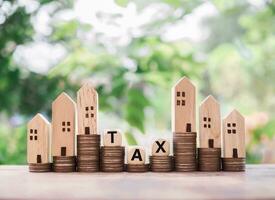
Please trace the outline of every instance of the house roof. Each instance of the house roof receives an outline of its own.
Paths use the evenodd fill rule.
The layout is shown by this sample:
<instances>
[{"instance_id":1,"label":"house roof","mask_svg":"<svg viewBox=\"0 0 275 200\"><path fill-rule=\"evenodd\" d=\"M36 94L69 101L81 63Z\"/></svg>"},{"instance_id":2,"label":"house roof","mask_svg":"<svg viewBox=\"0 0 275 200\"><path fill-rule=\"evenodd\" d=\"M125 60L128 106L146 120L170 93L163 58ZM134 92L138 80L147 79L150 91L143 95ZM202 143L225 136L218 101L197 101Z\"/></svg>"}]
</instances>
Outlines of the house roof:
<instances>
[{"instance_id":1,"label":"house roof","mask_svg":"<svg viewBox=\"0 0 275 200\"><path fill-rule=\"evenodd\" d=\"M29 126L38 122L40 122L44 123L48 125L50 125L50 122L41 114L39 113L37 114L29 121L28 126Z\"/></svg>"}]
</instances>

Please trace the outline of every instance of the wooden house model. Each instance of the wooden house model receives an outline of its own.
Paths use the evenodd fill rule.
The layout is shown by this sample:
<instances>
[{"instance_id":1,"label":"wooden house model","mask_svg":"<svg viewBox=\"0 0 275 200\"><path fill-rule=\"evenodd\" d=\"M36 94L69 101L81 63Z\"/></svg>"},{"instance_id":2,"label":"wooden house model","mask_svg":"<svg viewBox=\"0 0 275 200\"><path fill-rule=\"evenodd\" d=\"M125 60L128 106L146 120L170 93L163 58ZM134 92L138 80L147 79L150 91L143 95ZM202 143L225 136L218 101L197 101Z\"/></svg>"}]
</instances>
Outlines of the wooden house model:
<instances>
[{"instance_id":1,"label":"wooden house model","mask_svg":"<svg viewBox=\"0 0 275 200\"><path fill-rule=\"evenodd\" d=\"M28 133L27 134L27 161L29 164L42 163L50 163L50 139L51 125L46 118L44 118L42 114L38 114L28 123L27 128Z\"/></svg>"},{"instance_id":2,"label":"wooden house model","mask_svg":"<svg viewBox=\"0 0 275 200\"><path fill-rule=\"evenodd\" d=\"M210 95L201 103L199 110L199 143L200 148L221 148L221 123L220 106L219 104L214 97Z\"/></svg>"},{"instance_id":3,"label":"wooden house model","mask_svg":"<svg viewBox=\"0 0 275 200\"><path fill-rule=\"evenodd\" d=\"M65 93L63 92L64 93L60 94L52 104L52 155L55 156L75 156L75 132L76 110L76 105L74 101Z\"/></svg>"},{"instance_id":4,"label":"wooden house model","mask_svg":"<svg viewBox=\"0 0 275 200\"><path fill-rule=\"evenodd\" d=\"M196 132L196 103L196 91L195 87L187 77L183 77L176 83L172 89L172 132L176 133L183 132Z\"/></svg>"},{"instance_id":5,"label":"wooden house model","mask_svg":"<svg viewBox=\"0 0 275 200\"><path fill-rule=\"evenodd\" d=\"M246 157L245 150L245 120L243 116L236 110L233 110L223 121L223 157L226 158L244 158Z\"/></svg>"},{"instance_id":6,"label":"wooden house model","mask_svg":"<svg viewBox=\"0 0 275 200\"><path fill-rule=\"evenodd\" d=\"M88 135L93 134L97 134L97 125L98 105L98 95L96 90L88 84L86 84L78 91L77 96L77 102L78 122L78 134L83 134Z\"/></svg>"}]
</instances>

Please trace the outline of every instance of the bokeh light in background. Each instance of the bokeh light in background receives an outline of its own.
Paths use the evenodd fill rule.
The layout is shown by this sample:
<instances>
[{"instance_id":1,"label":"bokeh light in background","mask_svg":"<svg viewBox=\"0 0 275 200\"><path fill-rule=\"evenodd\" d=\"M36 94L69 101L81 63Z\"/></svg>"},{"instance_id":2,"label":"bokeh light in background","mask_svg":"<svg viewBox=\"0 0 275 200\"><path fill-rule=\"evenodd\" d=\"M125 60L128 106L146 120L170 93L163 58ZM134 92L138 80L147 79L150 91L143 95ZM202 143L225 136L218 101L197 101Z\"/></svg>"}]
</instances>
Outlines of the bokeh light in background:
<instances>
[{"instance_id":1,"label":"bokeh light in background","mask_svg":"<svg viewBox=\"0 0 275 200\"><path fill-rule=\"evenodd\" d=\"M56 1L50 0L16 0L10 1L0 0L0 153L0 164L25 164L26 139L25 124L36 112L41 112L50 118L51 114L51 102L64 89L74 98L79 87L85 82L92 82L100 94L100 133L106 128L121 128L125 134L125 140L128 144L150 146L153 139L161 137L171 138L170 123L170 89L178 78L185 75L192 79L198 90L197 106L207 95L212 94L220 101L223 117L234 107L246 116L247 128L247 156L250 163L270 163L275 161L275 122L274 118L275 104L275 2L271 0L262 1L252 0L235 1L217 0L210 1L182 0L165 0L153 1L107 0L97 1L77 0L73 1L65 0Z\"/></svg>"}]
</instances>

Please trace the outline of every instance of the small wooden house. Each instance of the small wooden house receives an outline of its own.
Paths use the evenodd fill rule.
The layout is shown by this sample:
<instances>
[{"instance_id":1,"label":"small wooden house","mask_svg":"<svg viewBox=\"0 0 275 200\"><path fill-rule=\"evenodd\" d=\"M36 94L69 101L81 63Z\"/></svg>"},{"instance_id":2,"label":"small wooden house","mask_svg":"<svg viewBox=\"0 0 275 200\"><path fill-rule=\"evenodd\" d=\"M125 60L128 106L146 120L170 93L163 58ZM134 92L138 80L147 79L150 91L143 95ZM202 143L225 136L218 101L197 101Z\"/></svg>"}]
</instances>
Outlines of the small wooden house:
<instances>
[{"instance_id":1,"label":"small wooden house","mask_svg":"<svg viewBox=\"0 0 275 200\"><path fill-rule=\"evenodd\" d=\"M75 156L75 132L76 110L76 105L74 101L67 94L63 92L64 93L60 94L52 104L52 155L55 156Z\"/></svg>"},{"instance_id":2,"label":"small wooden house","mask_svg":"<svg viewBox=\"0 0 275 200\"><path fill-rule=\"evenodd\" d=\"M221 123L220 106L219 104L214 97L210 95L201 103L199 110L199 129L200 133L199 134L200 148L221 148Z\"/></svg>"},{"instance_id":3,"label":"small wooden house","mask_svg":"<svg viewBox=\"0 0 275 200\"><path fill-rule=\"evenodd\" d=\"M169 156L170 152L170 145L169 141L163 139L159 139L155 141L152 146L152 156Z\"/></svg>"},{"instance_id":4,"label":"small wooden house","mask_svg":"<svg viewBox=\"0 0 275 200\"><path fill-rule=\"evenodd\" d=\"M49 159L50 153L50 147L49 143L50 139L51 125L46 118L44 118L42 114L38 114L28 123L27 128L28 133L27 134L27 161L29 164L42 163L50 163L50 157Z\"/></svg>"},{"instance_id":5,"label":"small wooden house","mask_svg":"<svg viewBox=\"0 0 275 200\"><path fill-rule=\"evenodd\" d=\"M77 96L77 100L78 120L78 134L83 134L87 135L92 134L97 134L97 125L98 105L98 95L96 90L88 84L86 84L78 91Z\"/></svg>"},{"instance_id":6,"label":"small wooden house","mask_svg":"<svg viewBox=\"0 0 275 200\"><path fill-rule=\"evenodd\" d=\"M244 158L246 157L245 146L245 120L243 116L236 110L233 110L223 121L223 157L226 158Z\"/></svg>"},{"instance_id":7,"label":"small wooden house","mask_svg":"<svg viewBox=\"0 0 275 200\"><path fill-rule=\"evenodd\" d=\"M176 83L172 89L172 132L196 132L196 91L195 87L187 77L183 77Z\"/></svg>"}]
</instances>

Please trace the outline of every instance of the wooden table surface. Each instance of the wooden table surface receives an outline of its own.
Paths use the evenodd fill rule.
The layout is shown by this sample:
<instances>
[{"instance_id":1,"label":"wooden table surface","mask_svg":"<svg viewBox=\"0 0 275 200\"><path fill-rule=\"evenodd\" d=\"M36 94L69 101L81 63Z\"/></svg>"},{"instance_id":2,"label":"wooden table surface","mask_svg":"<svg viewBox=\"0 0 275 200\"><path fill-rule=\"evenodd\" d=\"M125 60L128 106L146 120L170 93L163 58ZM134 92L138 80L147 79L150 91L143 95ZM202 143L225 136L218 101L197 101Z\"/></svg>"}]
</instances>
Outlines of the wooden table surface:
<instances>
[{"instance_id":1,"label":"wooden table surface","mask_svg":"<svg viewBox=\"0 0 275 200\"><path fill-rule=\"evenodd\" d=\"M183 173L143 173L139 174L125 173L94 173L90 174L82 173L71 173L67 174L53 173L29 173L27 166L0 166L0 199L81 199L94 199L98 200L103 199L159 199L212 199L275 199L275 165L247 165L247 171L234 173L230 172L223 172L207 173L203 172Z\"/></svg>"}]
</instances>

